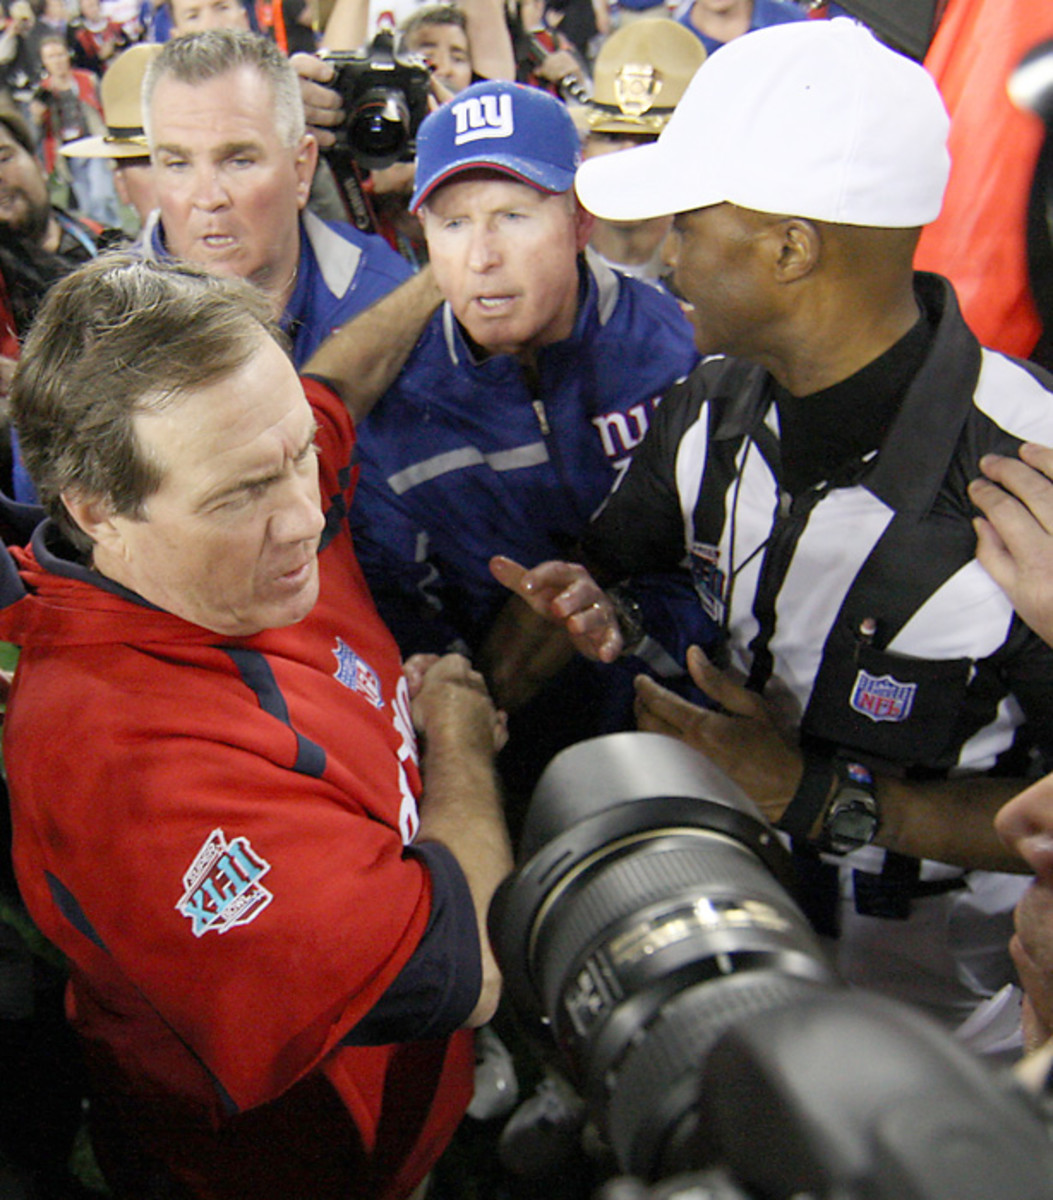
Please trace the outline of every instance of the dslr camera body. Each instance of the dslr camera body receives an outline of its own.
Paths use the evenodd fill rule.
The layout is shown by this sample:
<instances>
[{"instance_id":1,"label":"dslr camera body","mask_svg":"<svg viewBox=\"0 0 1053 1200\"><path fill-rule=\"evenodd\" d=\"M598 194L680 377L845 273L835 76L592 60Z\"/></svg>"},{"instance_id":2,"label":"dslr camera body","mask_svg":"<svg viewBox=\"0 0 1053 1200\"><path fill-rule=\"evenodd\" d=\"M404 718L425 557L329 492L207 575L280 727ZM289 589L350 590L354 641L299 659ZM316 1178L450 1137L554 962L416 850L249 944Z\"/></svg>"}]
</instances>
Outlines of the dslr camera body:
<instances>
[{"instance_id":1,"label":"dslr camera body","mask_svg":"<svg viewBox=\"0 0 1053 1200\"><path fill-rule=\"evenodd\" d=\"M325 51L322 56L334 65L335 75L330 86L339 92L347 118L336 132L336 143L333 150L337 156L348 155L365 169L373 170L414 159L416 133L426 114L431 74L422 55L396 53L393 31L381 30L368 47L355 51Z\"/></svg>"}]
</instances>

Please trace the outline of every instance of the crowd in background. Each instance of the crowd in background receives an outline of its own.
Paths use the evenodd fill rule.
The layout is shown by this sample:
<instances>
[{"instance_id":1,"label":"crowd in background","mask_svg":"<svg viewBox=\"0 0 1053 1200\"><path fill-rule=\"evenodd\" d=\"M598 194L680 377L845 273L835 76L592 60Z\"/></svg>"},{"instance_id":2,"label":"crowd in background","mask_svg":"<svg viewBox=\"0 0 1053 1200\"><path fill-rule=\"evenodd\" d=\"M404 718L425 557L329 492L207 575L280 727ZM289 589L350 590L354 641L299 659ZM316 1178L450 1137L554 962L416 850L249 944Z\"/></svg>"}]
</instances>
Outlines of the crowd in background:
<instances>
[{"instance_id":1,"label":"crowd in background","mask_svg":"<svg viewBox=\"0 0 1053 1200\"><path fill-rule=\"evenodd\" d=\"M290 335L294 366L337 381L332 358L314 359L325 336L361 312L386 313L384 297L398 285L396 308L410 347L375 392L390 399L358 441L367 468L371 454L394 479L421 467L394 455L416 449L404 412L430 401L450 333L426 264L442 266L441 201L428 195L448 181L446 159L425 173L426 158L368 167L333 156L338 102L325 99L325 51L364 50L382 30L394 29L399 50L423 56L431 72L431 109L484 81L514 81L538 89L567 107L585 160L655 142L700 63L756 28L837 17L840 6L803 0L466 0L445 4L390 0L0 0L0 326L0 396L4 396L37 303L58 276L110 246L134 244L148 260L182 259L203 264L180 221L174 163L168 160L167 206L159 206L149 147L197 151L185 128L223 95L223 70L197 80L172 56L151 79L149 47L208 29L251 30L269 39L294 64L308 127L322 153L317 173L275 103L275 138L304 177L288 176L286 193L274 192L266 219L288 235L280 257L230 272L261 286ZM1028 49L1053 33L1053 15L1034 2L1005 6L986 0L944 0L926 61L950 113L951 171L942 214L925 228L915 264L952 280L966 321L985 346L1048 366L1052 357L1029 291L1024 233L1030 175L1043 135L1039 119L1012 106L1004 82ZM539 273L560 268L571 312L603 304L603 270L614 268L634 281L618 284L639 347L613 323L607 341L621 338L617 354L591 330L575 358L638 373L639 397L628 397L624 379L614 388L627 406L604 426L606 440L641 417L645 402L696 366L696 349L675 303L666 246L674 216L596 220L589 230L591 275L579 270L577 231L567 213L557 212L537 264ZM455 632L481 662L493 640L494 593L504 600L505 579L473 579L467 562L461 596L479 605L477 629ZM356 244L359 294L337 292L332 266L352 252L325 230L338 220L379 235L374 245ZM499 390L530 418L546 419L538 378L517 368ZM0 487L20 500L35 500L17 445L0 438ZM448 517L457 537L472 521L457 517L455 491L419 497L433 546L443 534L436 513ZM356 550L370 585L387 567L401 527L378 547L352 520ZM585 468L571 472L582 493L567 542L610 487L606 461L594 496L584 488ZM498 360L524 350L485 339L457 312L468 349ZM408 658L421 622L415 611L406 635L378 595L380 613ZM371 509L367 474L351 518L383 527ZM665 91L660 100L652 82L626 65L660 61ZM145 131L138 90L145 71L152 105L154 128ZM342 365L344 378L359 383L353 359ZM570 187L527 179L543 193ZM362 331L358 339L368 348L388 345ZM453 403L461 404L460 383L446 381ZM659 361L669 379L642 375ZM654 322L644 333L640 310L653 310ZM900 282L909 279L909 253L904 252ZM397 506L408 511L414 499L399 492ZM267 80L268 64L245 60ZM284 200L303 187L302 207ZM555 556L557 539L534 557ZM0 902L14 884L0 878ZM520 405L517 386L534 388ZM476 556L505 553L503 543Z\"/></svg>"},{"instance_id":2,"label":"crowd in background","mask_svg":"<svg viewBox=\"0 0 1053 1200\"><path fill-rule=\"evenodd\" d=\"M113 174L114 161L61 152L68 143L107 133L99 83L131 45L163 42L175 34L222 26L264 32L289 56L365 48L381 29L396 30L400 49L424 55L432 72L434 96L443 100L479 78L514 79L549 90L567 102L583 132L599 54L611 34L641 17L667 18L695 34L704 55L744 31L782 22L842 15L843 6L811 0L613 0L477 0L449 5L410 0L149 0L4 0L0 5L0 113L10 111L23 120L55 207L89 223L93 234L116 227L127 239L136 236L144 219ZM955 282L973 328L989 345L1028 357L1043 333L1028 288L1023 240L1028 186L1040 139L1040 121L1012 106L1005 82L1026 51L1053 33L1049 11L1026 1L1008 7L972 0L933 5L935 32L925 58L952 113L953 171L943 214L924 234L918 266L943 272ZM419 223L406 212L413 167L401 163L364 175L370 224L417 268L425 256ZM617 265L660 275L660 240L655 232ZM347 219L347 204L326 185L324 169L311 201L322 216ZM606 137L610 149L643 141L640 128ZM324 152L330 132L315 129ZM1040 361L1048 361L1048 347L1041 345ZM599 152L595 135L586 153ZM612 76L599 86L610 94ZM301 77L318 78L301 65Z\"/></svg>"},{"instance_id":3,"label":"crowd in background","mask_svg":"<svg viewBox=\"0 0 1053 1200\"><path fill-rule=\"evenodd\" d=\"M511 77L558 92L574 81L573 97L584 101L591 90L591 69L604 40L614 28L640 15L666 15L694 29L707 51L740 30L739 16L728 17L728 10L747 10L748 5L696 0L670 5L608 4L603 0L511 0L494 21L458 29L442 6L403 0L391 3L361 0L286 0L280 5L262 0L102 0L49 0L34 5L27 0L9 0L0 6L4 27L0 40L0 108L14 109L29 125L54 198L61 206L104 225L119 225L133 233L137 224L134 212L119 204L111 181L83 163L56 153L64 142L105 131L99 89L101 78L131 44L165 41L176 33L215 27L248 28L268 34L286 53L313 52L325 47L348 50L364 45L382 28L396 28L406 49L425 54L439 82L455 92L476 78ZM752 27L803 18L813 5L791 0L758 0ZM420 30L432 30L446 22L446 32L422 40ZM461 73L450 71L450 62L460 63Z\"/></svg>"}]
</instances>

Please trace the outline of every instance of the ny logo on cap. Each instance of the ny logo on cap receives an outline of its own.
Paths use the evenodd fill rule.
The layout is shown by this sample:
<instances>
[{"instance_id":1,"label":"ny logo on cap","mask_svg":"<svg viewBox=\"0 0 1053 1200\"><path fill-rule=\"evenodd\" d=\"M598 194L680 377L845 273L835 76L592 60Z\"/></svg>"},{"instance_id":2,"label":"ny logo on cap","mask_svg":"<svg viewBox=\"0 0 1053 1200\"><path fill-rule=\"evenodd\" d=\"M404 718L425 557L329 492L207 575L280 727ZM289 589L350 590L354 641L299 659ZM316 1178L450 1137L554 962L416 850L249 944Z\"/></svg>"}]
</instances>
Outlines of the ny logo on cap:
<instances>
[{"instance_id":1,"label":"ny logo on cap","mask_svg":"<svg viewBox=\"0 0 1053 1200\"><path fill-rule=\"evenodd\" d=\"M506 93L496 96L472 97L452 104L452 111L455 117L455 128L454 145L459 146L484 138L509 138L514 132L512 97Z\"/></svg>"}]
</instances>

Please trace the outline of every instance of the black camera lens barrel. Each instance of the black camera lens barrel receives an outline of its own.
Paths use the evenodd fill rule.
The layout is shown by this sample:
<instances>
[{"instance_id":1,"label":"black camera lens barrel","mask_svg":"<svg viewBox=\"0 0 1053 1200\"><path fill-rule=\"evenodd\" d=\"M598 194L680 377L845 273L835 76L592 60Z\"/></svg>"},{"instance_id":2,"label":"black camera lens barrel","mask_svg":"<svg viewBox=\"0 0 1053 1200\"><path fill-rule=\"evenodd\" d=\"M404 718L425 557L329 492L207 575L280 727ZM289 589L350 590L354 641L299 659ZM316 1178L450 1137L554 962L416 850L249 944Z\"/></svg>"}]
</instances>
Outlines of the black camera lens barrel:
<instances>
[{"instance_id":1,"label":"black camera lens barrel","mask_svg":"<svg viewBox=\"0 0 1053 1200\"><path fill-rule=\"evenodd\" d=\"M554 759L538 783L524 827L520 852L528 858L496 892L490 915L491 940L505 976L506 992L524 1022L551 1033L593 1112L599 1113L621 1168L650 1179L678 1166L678 1146L689 1146L701 1057L735 1017L806 988L839 986L813 932L787 890L792 884L791 860L775 833L743 793L695 751L660 734L617 734L572 746Z\"/></svg>"},{"instance_id":2,"label":"black camera lens barrel","mask_svg":"<svg viewBox=\"0 0 1053 1200\"><path fill-rule=\"evenodd\" d=\"M555 837L590 816L604 814L617 805L655 797L685 797L702 800L724 810L733 830L748 838L747 817L762 837L771 828L748 796L710 761L680 741L656 733L626 732L590 739L572 746L555 756L544 770L533 794L518 847L520 861L526 861Z\"/></svg>"},{"instance_id":3,"label":"black camera lens barrel","mask_svg":"<svg viewBox=\"0 0 1053 1200\"><path fill-rule=\"evenodd\" d=\"M611 1145L618 1147L626 1169L642 1178L659 1179L698 1167L698 1098L707 1081L706 1059L729 1028L741 1021L757 1020L762 1026L767 1014L789 1001L827 994L831 983L805 974L786 974L786 959L780 962L756 963L749 969L718 980L707 979L683 986L664 1006L647 1028L646 1038L632 1042L605 1102L606 1130Z\"/></svg>"},{"instance_id":4,"label":"black camera lens barrel","mask_svg":"<svg viewBox=\"0 0 1053 1200\"><path fill-rule=\"evenodd\" d=\"M397 162L412 144L411 118L404 95L397 91L373 87L358 98L355 108L348 115L346 123L348 141L363 165Z\"/></svg>"},{"instance_id":5,"label":"black camera lens barrel","mask_svg":"<svg viewBox=\"0 0 1053 1200\"><path fill-rule=\"evenodd\" d=\"M490 911L490 937L505 976L506 995L521 1018L550 1034L622 1170L660 1186L633 1192L634 1200L716 1195L769 1200L994 1200L1052 1200L1053 1146L1042 1112L935 1024L901 1003L841 986L783 880L790 857L754 807L688 748L658 734L622 734L578 744L557 756L541 778L526 820L522 864L499 888Z\"/></svg>"},{"instance_id":6,"label":"black camera lens barrel","mask_svg":"<svg viewBox=\"0 0 1053 1200\"><path fill-rule=\"evenodd\" d=\"M752 849L780 881L793 885L788 856L772 830L762 819L699 795L656 796L626 801L578 820L548 840L496 889L489 915L490 936L502 968L507 991L528 1023L549 1023L542 1002L535 957L542 924L551 919L553 903L570 883L581 884L581 866L606 860L608 847L616 851L638 838L642 831L690 827L727 834ZM539 792L535 790L520 846L526 846ZM557 756L555 762L584 746L609 740L601 737L575 746ZM615 735L609 737L654 737L669 743L658 735Z\"/></svg>"},{"instance_id":7,"label":"black camera lens barrel","mask_svg":"<svg viewBox=\"0 0 1053 1200\"><path fill-rule=\"evenodd\" d=\"M751 851L728 835L704 828L662 823L671 806L666 799L640 802L660 827L613 841L563 877L538 913L528 957L536 972L534 982L557 1044L572 1067L591 1109L607 1114L608 1134L628 1170L651 1179L694 1164L676 1159L679 1146L690 1148L691 1119L702 1057L735 1018L796 995L802 988L838 986L807 923L786 892Z\"/></svg>"}]
</instances>

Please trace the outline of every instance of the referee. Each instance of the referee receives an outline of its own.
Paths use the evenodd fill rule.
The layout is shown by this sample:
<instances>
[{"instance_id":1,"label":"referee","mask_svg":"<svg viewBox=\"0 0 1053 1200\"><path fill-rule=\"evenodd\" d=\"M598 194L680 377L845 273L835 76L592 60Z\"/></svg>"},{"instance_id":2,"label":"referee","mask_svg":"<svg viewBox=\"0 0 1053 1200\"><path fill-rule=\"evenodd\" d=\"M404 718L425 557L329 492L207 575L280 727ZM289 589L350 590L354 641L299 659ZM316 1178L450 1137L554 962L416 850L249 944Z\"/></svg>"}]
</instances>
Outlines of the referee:
<instances>
[{"instance_id":1,"label":"referee","mask_svg":"<svg viewBox=\"0 0 1053 1200\"><path fill-rule=\"evenodd\" d=\"M984 453L1014 454L1022 439L1053 442L1053 380L1036 369L981 348L963 321L950 283L911 269L919 229L939 213L948 170L946 109L922 67L882 46L861 26L844 19L794 24L749 34L705 61L657 144L585 163L576 182L584 206L611 221L677 214L668 253L677 290L689 304L701 365L662 401L651 431L586 539L591 575L574 563L549 563L525 573L511 560L494 560L494 573L546 618L566 623L579 650L606 660L620 653L626 639L626 613L598 586L687 563L701 604L724 628L724 658L718 666L693 648L688 666L715 706L699 709L648 679L637 680L638 725L686 740L724 769L792 840L806 903L846 979L922 1006L982 1052L1012 1052L1018 1032L1014 971L1007 950L1024 864L999 844L991 822L1031 764L1053 749L1053 658L977 561L968 486Z\"/></svg>"}]
</instances>

